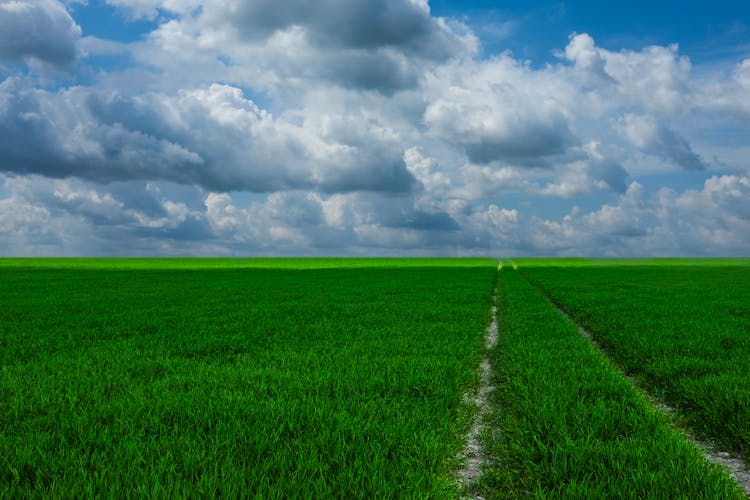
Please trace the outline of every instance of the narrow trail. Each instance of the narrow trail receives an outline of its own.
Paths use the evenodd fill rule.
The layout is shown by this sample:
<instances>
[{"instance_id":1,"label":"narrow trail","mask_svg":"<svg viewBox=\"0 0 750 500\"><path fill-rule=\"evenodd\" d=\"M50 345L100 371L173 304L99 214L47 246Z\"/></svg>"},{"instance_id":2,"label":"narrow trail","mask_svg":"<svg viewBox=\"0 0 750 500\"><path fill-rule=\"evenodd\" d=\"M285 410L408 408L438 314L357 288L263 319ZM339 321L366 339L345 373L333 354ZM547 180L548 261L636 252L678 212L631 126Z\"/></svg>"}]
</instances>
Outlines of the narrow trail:
<instances>
[{"instance_id":1,"label":"narrow trail","mask_svg":"<svg viewBox=\"0 0 750 500\"><path fill-rule=\"evenodd\" d=\"M485 332L485 352L479 367L480 385L474 394L467 394L463 397L472 404L476 409L473 423L466 436L464 449L462 450L461 457L464 461L463 467L456 472L458 482L463 498L480 499L484 498L473 491L480 477L486 458L485 452L481 443L481 433L486 415L490 413L491 409L489 402L489 396L495 389L491 382L492 368L489 358L488 351L496 345L498 337L497 308L497 289L492 299L492 309L491 322Z\"/></svg>"},{"instance_id":2,"label":"narrow trail","mask_svg":"<svg viewBox=\"0 0 750 500\"><path fill-rule=\"evenodd\" d=\"M537 289L545 298L551 304L555 307L560 314L576 327L581 336L587 339L597 352L619 371L621 375L630 382L634 389L647 399L653 408L666 416L675 428L679 429L685 438L692 442L702 453L705 459L723 468L735 481L750 499L750 471L745 460L723 450L718 449L710 443L699 438L677 424L675 419L676 409L663 400L655 397L637 383L634 378L629 376L613 361L602 347L596 340L590 331L580 325L540 286L531 280L523 273L519 272L520 276L531 286Z\"/></svg>"}]
</instances>

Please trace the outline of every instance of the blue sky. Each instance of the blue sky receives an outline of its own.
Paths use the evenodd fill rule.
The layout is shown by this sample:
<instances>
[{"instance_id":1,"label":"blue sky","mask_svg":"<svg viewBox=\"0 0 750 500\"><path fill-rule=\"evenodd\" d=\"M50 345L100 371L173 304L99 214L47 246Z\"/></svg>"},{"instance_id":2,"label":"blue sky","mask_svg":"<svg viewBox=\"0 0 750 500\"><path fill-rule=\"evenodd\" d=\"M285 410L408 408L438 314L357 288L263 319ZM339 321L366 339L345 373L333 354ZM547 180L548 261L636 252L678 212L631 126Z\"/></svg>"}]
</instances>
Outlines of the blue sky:
<instances>
[{"instance_id":1,"label":"blue sky","mask_svg":"<svg viewBox=\"0 0 750 500\"><path fill-rule=\"evenodd\" d=\"M159 19L142 18L134 19L121 10L104 2L91 2L71 5L70 11L71 15L86 35L122 42L134 42L143 38L158 27Z\"/></svg>"},{"instance_id":2,"label":"blue sky","mask_svg":"<svg viewBox=\"0 0 750 500\"><path fill-rule=\"evenodd\" d=\"M750 251L750 3L744 2L511 2L427 0L14 0L0 0L0 219L0 255L433 255L748 256Z\"/></svg>"}]
</instances>

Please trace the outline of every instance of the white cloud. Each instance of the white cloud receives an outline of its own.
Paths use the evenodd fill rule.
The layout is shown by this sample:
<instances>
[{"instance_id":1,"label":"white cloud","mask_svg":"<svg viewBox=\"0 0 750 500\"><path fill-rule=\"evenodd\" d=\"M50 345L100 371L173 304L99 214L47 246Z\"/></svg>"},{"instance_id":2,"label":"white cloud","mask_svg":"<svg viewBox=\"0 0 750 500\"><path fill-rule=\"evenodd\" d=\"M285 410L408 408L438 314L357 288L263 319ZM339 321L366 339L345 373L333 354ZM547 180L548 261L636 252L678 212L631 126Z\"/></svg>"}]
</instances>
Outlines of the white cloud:
<instances>
[{"instance_id":1,"label":"white cloud","mask_svg":"<svg viewBox=\"0 0 750 500\"><path fill-rule=\"evenodd\" d=\"M625 50L617 52L598 49L598 53L605 61L604 69L617 83L617 89L623 104L640 105L646 110L653 113L677 116L684 114L690 107L691 90L690 85L690 76L692 65L687 57L679 55L677 44L668 47L656 46L649 46L638 52Z\"/></svg>"},{"instance_id":2,"label":"white cloud","mask_svg":"<svg viewBox=\"0 0 750 500\"><path fill-rule=\"evenodd\" d=\"M100 55L109 56L127 54L129 49L127 44L99 38L91 36L85 36L77 43L83 57Z\"/></svg>"},{"instance_id":3,"label":"white cloud","mask_svg":"<svg viewBox=\"0 0 750 500\"><path fill-rule=\"evenodd\" d=\"M77 59L76 45L81 35L81 29L70 16L63 4L56 0L0 0L0 61L14 62L23 61L30 63L43 63L59 68L67 68Z\"/></svg>"},{"instance_id":4,"label":"white cloud","mask_svg":"<svg viewBox=\"0 0 750 500\"><path fill-rule=\"evenodd\" d=\"M426 195L429 199L442 198L446 197L451 191L453 186L451 178L439 168L436 161L432 158L424 156L421 150L416 147L407 149L404 153L404 162L408 170L420 184Z\"/></svg>"},{"instance_id":5,"label":"white cloud","mask_svg":"<svg viewBox=\"0 0 750 500\"><path fill-rule=\"evenodd\" d=\"M232 199L230 195L225 193L209 193L205 200L206 212L207 218L211 226L219 233L224 233L231 232L237 228L241 222L239 210L232 205Z\"/></svg>"},{"instance_id":6,"label":"white cloud","mask_svg":"<svg viewBox=\"0 0 750 500\"><path fill-rule=\"evenodd\" d=\"M708 179L702 189L678 192L665 188L650 196L636 181L615 201L587 213L576 208L560 219L543 219L527 209L508 208L492 203L484 207L457 206L449 212L423 212L408 197L392 198L379 194L354 193L322 197L301 191L273 193L261 200L241 206L227 193L208 193L194 203L167 197L158 187L133 184L120 189L106 189L78 181L49 180L41 178L10 178L5 181L6 198L0 199L0 230L6 237L0 245L1 254L141 254L188 251L195 254L228 254L246 255L276 253L294 255L360 254L563 255L623 256L714 255L745 255L750 249L750 216L745 201L750 193L750 177L744 176L715 176ZM145 195L154 202L149 206L136 198Z\"/></svg>"},{"instance_id":7,"label":"white cloud","mask_svg":"<svg viewBox=\"0 0 750 500\"><path fill-rule=\"evenodd\" d=\"M710 178L706 182L704 191L709 199L718 207L729 213L734 217L750 221L750 177L744 176L724 175L726 176L714 177Z\"/></svg>"},{"instance_id":8,"label":"white cloud","mask_svg":"<svg viewBox=\"0 0 750 500\"><path fill-rule=\"evenodd\" d=\"M316 84L335 85L390 94L397 91L416 87L424 69L442 61L472 53L476 50L476 39L471 33L458 33L442 20L430 16L422 3L408 0L327 0L315 3L296 0L284 0L280 2L231 0L201 2L201 6L160 25L139 48L137 55L143 63L166 69L184 81L195 80L197 67L201 68L201 74L227 73L235 81L287 98Z\"/></svg>"},{"instance_id":9,"label":"white cloud","mask_svg":"<svg viewBox=\"0 0 750 500\"><path fill-rule=\"evenodd\" d=\"M544 247L552 249L557 253L575 255L634 256L709 256L713 255L744 256L750 249L750 218L743 202L750 193L750 178L746 176L715 176L708 179L702 189L677 192L668 188L662 188L655 195L647 197L642 186L634 182L615 204L605 204L600 209L584 214L578 212L568 215L560 222L536 220L537 234L536 240L532 240L537 252ZM542 234L549 240L542 240Z\"/></svg>"},{"instance_id":10,"label":"white cloud","mask_svg":"<svg viewBox=\"0 0 750 500\"><path fill-rule=\"evenodd\" d=\"M360 144L326 140L316 128L296 125L260 109L238 89L227 85L213 84L206 88L184 90L174 96L153 93L135 97L76 88L56 93L25 88L21 81L9 79L0 86L0 130L8 140L0 146L0 159L8 172L44 174L53 177L75 176L104 182L129 179L162 180L202 185L209 189L261 191L303 187L328 191L366 190L407 191L412 181L399 152L376 151L377 141L364 151Z\"/></svg>"},{"instance_id":11,"label":"white cloud","mask_svg":"<svg viewBox=\"0 0 750 500\"><path fill-rule=\"evenodd\" d=\"M315 45L367 49L395 47L404 52L416 55L443 59L455 54L456 47L461 45L461 39L441 22L431 16L423 1L401 0L324 0L314 3L303 0L282 0L278 1L258 0L245 1L230 0L222 2L205 2L200 17L205 25L224 30L232 28L238 37L248 39L266 38L277 32L282 32L293 26L299 27L307 34L307 38Z\"/></svg>"},{"instance_id":12,"label":"white cloud","mask_svg":"<svg viewBox=\"0 0 750 500\"><path fill-rule=\"evenodd\" d=\"M706 164L692 149L687 140L677 133L664 125L647 116L639 116L627 113L619 120L618 127L628 141L634 146L643 152L664 158L679 166L689 170L702 170L706 168Z\"/></svg>"},{"instance_id":13,"label":"white cloud","mask_svg":"<svg viewBox=\"0 0 750 500\"><path fill-rule=\"evenodd\" d=\"M614 82L611 76L607 73L606 68L607 61L602 50L596 46L593 38L589 35L584 33L571 35L569 43L565 48L564 55L566 58L574 63L575 67L590 73L596 77L606 81Z\"/></svg>"},{"instance_id":14,"label":"white cloud","mask_svg":"<svg viewBox=\"0 0 750 500\"><path fill-rule=\"evenodd\" d=\"M746 127L750 121L750 59L745 59L733 67L728 78L722 73L714 73L703 79L700 86L696 90L695 98L697 107L705 114L713 115L722 126L731 120Z\"/></svg>"},{"instance_id":15,"label":"white cloud","mask_svg":"<svg viewBox=\"0 0 750 500\"><path fill-rule=\"evenodd\" d=\"M624 254L704 252L700 238L715 238L706 248L735 255L745 248L747 181L744 143L750 123L750 61L712 73L694 67L676 46L623 50L601 48L587 33L573 34L554 64L539 67L505 53L483 59L475 34L459 21L432 17L427 0L325 0L320 2L251 0L106 0L132 19L151 19L157 27L138 41L126 44L84 35L59 1L0 1L0 38L4 80L0 84L0 172L14 175L7 181L2 226L19 252L46 238L45 248L111 250L114 240L135 239L134 253L185 251L231 253L474 253L491 252ZM71 69L77 60L83 67L78 85L39 85L29 64ZM686 171L707 170L704 189L678 192L652 185L652 172L676 179ZM541 217L551 198L560 207L600 205L600 209ZM115 56L125 69L97 68L98 56ZM731 132L719 140L705 132L730 126Z\"/></svg>"},{"instance_id":16,"label":"white cloud","mask_svg":"<svg viewBox=\"0 0 750 500\"><path fill-rule=\"evenodd\" d=\"M567 98L566 83L547 71L534 71L505 55L489 61L441 67L431 74L427 86L429 101L423 118L430 134L462 148L472 162L483 164L499 161L542 166L545 158L562 154L577 142L570 128L564 106L560 101Z\"/></svg>"},{"instance_id":17,"label":"white cloud","mask_svg":"<svg viewBox=\"0 0 750 500\"><path fill-rule=\"evenodd\" d=\"M734 74L734 78L743 88L750 89L750 58L743 60L736 68Z\"/></svg>"},{"instance_id":18,"label":"white cloud","mask_svg":"<svg viewBox=\"0 0 750 500\"><path fill-rule=\"evenodd\" d=\"M613 237L638 237L646 234L645 223L643 219L645 209L642 199L643 187L636 182L632 182L625 194L620 197L618 204L614 205L606 204L599 209L582 217L584 227L588 229L593 236L606 235Z\"/></svg>"}]
</instances>

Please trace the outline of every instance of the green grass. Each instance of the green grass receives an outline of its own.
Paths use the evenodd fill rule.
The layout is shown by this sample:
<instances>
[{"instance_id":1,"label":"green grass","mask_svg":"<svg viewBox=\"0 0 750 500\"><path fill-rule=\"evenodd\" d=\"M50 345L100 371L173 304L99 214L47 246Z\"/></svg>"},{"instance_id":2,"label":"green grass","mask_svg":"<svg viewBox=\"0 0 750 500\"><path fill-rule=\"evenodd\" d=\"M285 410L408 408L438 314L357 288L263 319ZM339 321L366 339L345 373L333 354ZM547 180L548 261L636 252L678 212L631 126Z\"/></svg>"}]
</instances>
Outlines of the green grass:
<instances>
[{"instance_id":1,"label":"green grass","mask_svg":"<svg viewBox=\"0 0 750 500\"><path fill-rule=\"evenodd\" d=\"M486 498L698 498L743 498L741 491L721 470L705 461L698 450L668 424L610 363L606 361L550 303L514 270L503 267L498 308L499 340L491 355L497 389L493 394L494 413L489 418L491 432L485 436L492 464L483 477L482 492Z\"/></svg>"},{"instance_id":2,"label":"green grass","mask_svg":"<svg viewBox=\"0 0 750 500\"><path fill-rule=\"evenodd\" d=\"M507 261L498 276L494 259L322 259L0 259L0 497L187 496L450 498L459 494L454 472L472 414L461 396L479 383L477 371L496 278L502 276L499 303L500 341L491 353L497 386L485 441L493 463L479 485L485 497L742 498L736 486L669 425L589 343ZM614 261L514 259L521 269L595 333L619 363L659 394L676 403L689 426L724 443L746 443L750 317L750 261Z\"/></svg>"},{"instance_id":3,"label":"green grass","mask_svg":"<svg viewBox=\"0 0 750 500\"><path fill-rule=\"evenodd\" d=\"M497 259L478 258L328 258L321 258L0 258L0 268L41 268L64 269L130 270L205 269L323 269L376 268L447 267L454 268L477 267L485 268L497 265Z\"/></svg>"},{"instance_id":4,"label":"green grass","mask_svg":"<svg viewBox=\"0 0 750 500\"><path fill-rule=\"evenodd\" d=\"M208 261L4 261L0 270L0 497L183 496L257 496L261 498L448 497L456 493L452 471L469 418L460 395L477 383L476 368L495 278L495 261L473 262L467 267L426 267L428 260L400 268L376 267L353 269L252 269L232 261L210 261L218 269L200 269ZM306 267L306 263L283 262L282 267Z\"/></svg>"},{"instance_id":5,"label":"green grass","mask_svg":"<svg viewBox=\"0 0 750 500\"><path fill-rule=\"evenodd\" d=\"M539 284L581 324L589 329L614 360L651 392L675 406L684 423L700 436L714 441L720 447L750 456L750 265L674 266L550 268L523 267L523 272Z\"/></svg>"},{"instance_id":6,"label":"green grass","mask_svg":"<svg viewBox=\"0 0 750 500\"><path fill-rule=\"evenodd\" d=\"M514 261L517 266L524 268L535 267L611 267L634 266L644 267L701 266L721 267L750 266L750 258L642 258L638 259L618 258L595 258L570 257L566 258L525 258L503 259L504 263L509 264Z\"/></svg>"}]
</instances>

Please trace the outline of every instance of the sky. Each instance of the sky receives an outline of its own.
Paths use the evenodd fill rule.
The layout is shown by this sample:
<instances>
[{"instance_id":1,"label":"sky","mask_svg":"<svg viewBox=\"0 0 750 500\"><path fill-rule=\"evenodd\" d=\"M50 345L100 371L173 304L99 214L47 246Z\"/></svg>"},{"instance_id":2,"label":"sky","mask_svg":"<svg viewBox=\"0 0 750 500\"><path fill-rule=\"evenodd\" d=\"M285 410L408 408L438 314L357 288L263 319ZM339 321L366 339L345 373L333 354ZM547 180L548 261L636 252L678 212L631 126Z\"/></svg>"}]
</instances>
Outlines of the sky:
<instances>
[{"instance_id":1,"label":"sky","mask_svg":"<svg viewBox=\"0 0 750 500\"><path fill-rule=\"evenodd\" d=\"M750 1L678 2L375 0L0 0L0 256L559 256L626 257L667 256L750 256Z\"/></svg>"}]
</instances>

